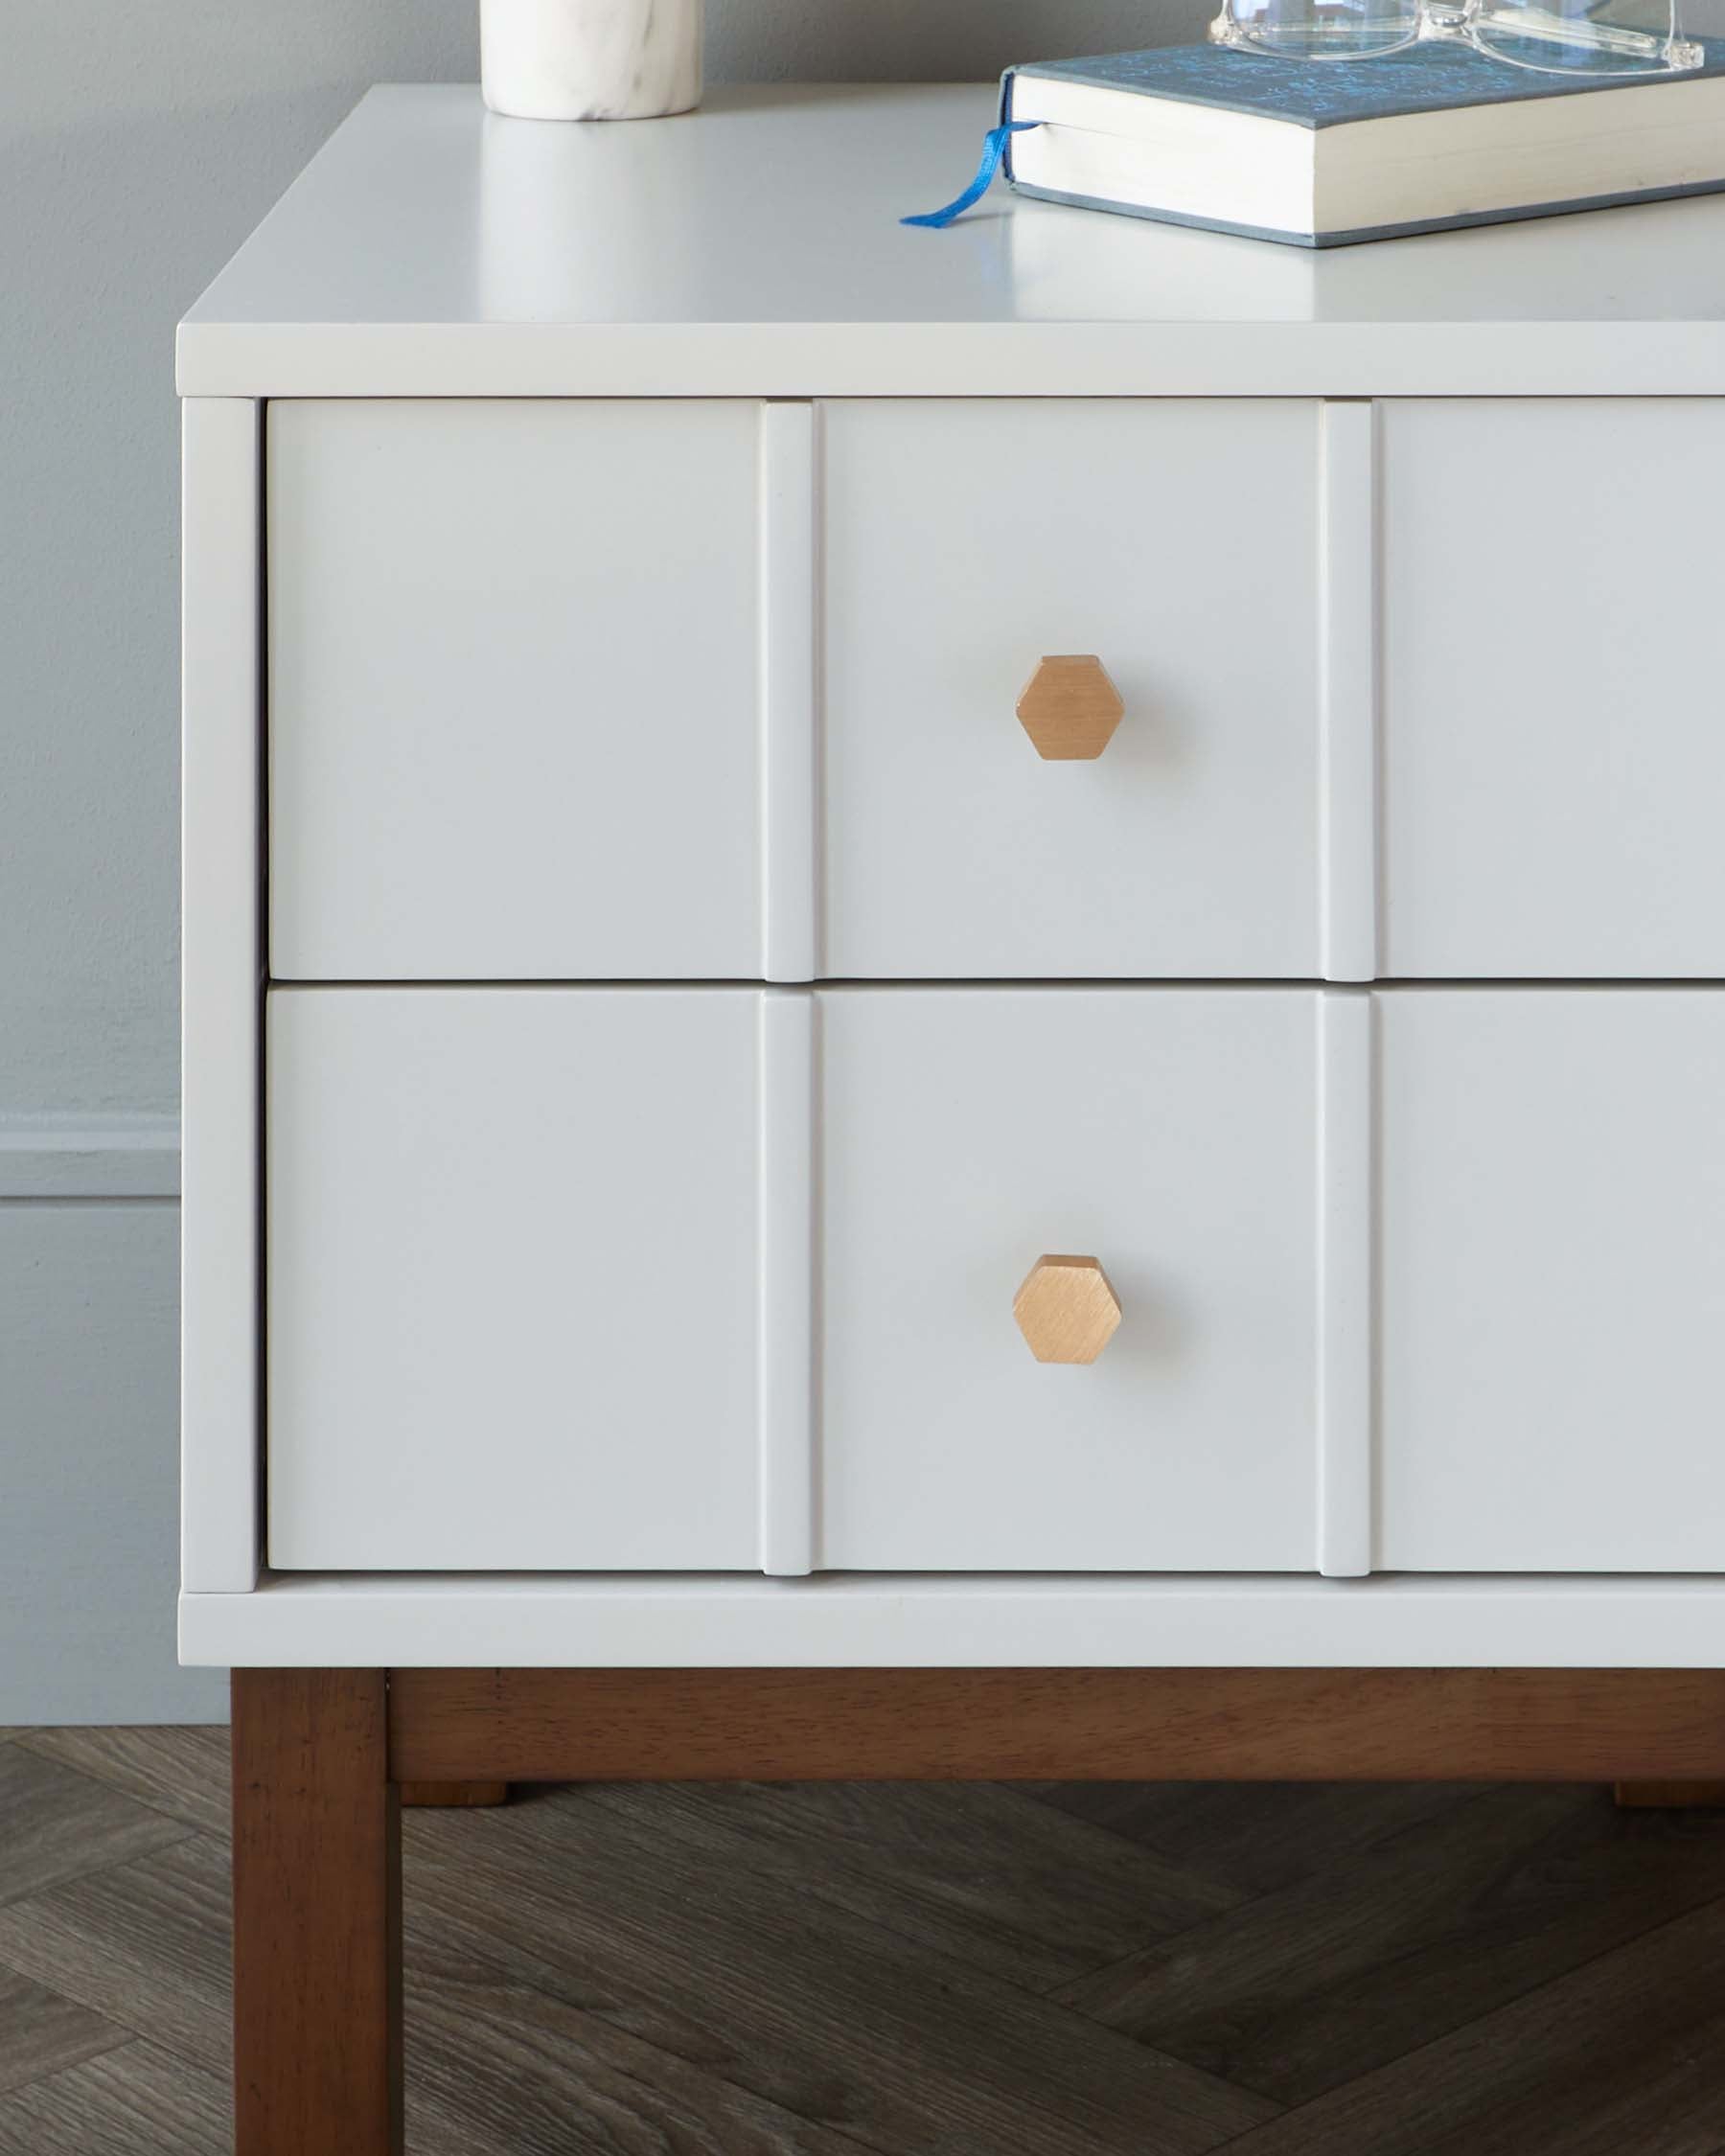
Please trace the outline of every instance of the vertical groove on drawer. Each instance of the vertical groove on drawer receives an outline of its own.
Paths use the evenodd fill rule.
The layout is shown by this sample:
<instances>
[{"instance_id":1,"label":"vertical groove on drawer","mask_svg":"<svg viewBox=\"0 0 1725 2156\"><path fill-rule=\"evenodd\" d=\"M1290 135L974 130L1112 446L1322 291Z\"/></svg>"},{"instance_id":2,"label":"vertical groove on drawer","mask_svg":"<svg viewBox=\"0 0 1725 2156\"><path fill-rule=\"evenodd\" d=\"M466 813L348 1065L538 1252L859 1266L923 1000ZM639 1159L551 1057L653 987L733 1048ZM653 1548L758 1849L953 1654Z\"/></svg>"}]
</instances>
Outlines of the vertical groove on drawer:
<instances>
[{"instance_id":1,"label":"vertical groove on drawer","mask_svg":"<svg viewBox=\"0 0 1725 2156\"><path fill-rule=\"evenodd\" d=\"M816 973L816 409L808 402L767 402L761 406L759 497L760 895L762 975L770 981L810 981Z\"/></svg>"},{"instance_id":2,"label":"vertical groove on drawer","mask_svg":"<svg viewBox=\"0 0 1725 2156\"><path fill-rule=\"evenodd\" d=\"M1324 977L1346 981L1369 981L1378 972L1378 625L1379 606L1376 411L1369 401L1331 401L1322 406L1321 557L1321 947Z\"/></svg>"},{"instance_id":3,"label":"vertical groove on drawer","mask_svg":"<svg viewBox=\"0 0 1725 2156\"><path fill-rule=\"evenodd\" d=\"M1330 1576L1359 1576L1372 1571L1374 1432L1375 998L1366 990L1336 989L1318 997L1318 1491L1317 1555L1319 1571Z\"/></svg>"},{"instance_id":4,"label":"vertical groove on drawer","mask_svg":"<svg viewBox=\"0 0 1725 2156\"><path fill-rule=\"evenodd\" d=\"M760 1569L769 1574L809 1573L814 1564L814 1479L815 1192L816 999L812 992L766 991L759 1000L759 1280L758 1308Z\"/></svg>"}]
</instances>

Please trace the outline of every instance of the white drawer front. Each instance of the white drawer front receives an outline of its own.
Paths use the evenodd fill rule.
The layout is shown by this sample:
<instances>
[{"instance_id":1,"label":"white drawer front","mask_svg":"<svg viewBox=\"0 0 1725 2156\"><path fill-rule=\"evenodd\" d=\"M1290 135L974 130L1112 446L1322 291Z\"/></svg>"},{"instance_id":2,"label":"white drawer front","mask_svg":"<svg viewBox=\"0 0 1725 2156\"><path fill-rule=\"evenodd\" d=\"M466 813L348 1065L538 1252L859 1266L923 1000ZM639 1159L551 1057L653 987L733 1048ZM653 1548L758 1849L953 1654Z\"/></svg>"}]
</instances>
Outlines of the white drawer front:
<instances>
[{"instance_id":1,"label":"white drawer front","mask_svg":"<svg viewBox=\"0 0 1725 2156\"><path fill-rule=\"evenodd\" d=\"M267 1031L267 1445L269 1561L280 1570L748 1569L755 1564L756 996L716 991L281 990L269 997Z\"/></svg>"},{"instance_id":2,"label":"white drawer front","mask_svg":"<svg viewBox=\"0 0 1725 2156\"><path fill-rule=\"evenodd\" d=\"M1668 1571L1725 1571L1725 992L1407 989L1379 996L1381 1084L1381 1421L1379 1567L1387 1570Z\"/></svg>"},{"instance_id":3,"label":"white drawer front","mask_svg":"<svg viewBox=\"0 0 1725 2156\"><path fill-rule=\"evenodd\" d=\"M270 965L279 979L1317 977L1341 966L1320 884L1370 923L1370 784L1336 793L1336 759L1369 735L1369 603L1370 473L1335 462L1320 511L1322 407L1306 401L899 401L766 407L741 401L286 402L269 407ZM1725 975L1725 864L1714 808L1725 794L1725 726L1715 723L1706 473L1725 457L1725 401L1411 401L1379 406L1380 946L1375 971L1396 978ZM1125 713L1093 759L1041 757L1016 709L1043 659L1099 660ZM1320 646L1332 657L1322 741Z\"/></svg>"},{"instance_id":4,"label":"white drawer front","mask_svg":"<svg viewBox=\"0 0 1725 2156\"><path fill-rule=\"evenodd\" d=\"M896 1570L1312 1569L1315 1528L1317 998L1300 991L862 990L821 998L820 1561L832 1568ZM1040 1365L1014 1323L1014 1291L1044 1252L1098 1257L1124 1315L1093 1365Z\"/></svg>"},{"instance_id":5,"label":"white drawer front","mask_svg":"<svg viewBox=\"0 0 1725 2156\"><path fill-rule=\"evenodd\" d=\"M846 977L1317 975L1319 964L1317 817L1318 407L1310 402L1052 401L840 402L825 407L825 972ZM1126 706L1116 732L1094 761L1043 761L1015 714L1021 694L1045 655L1098 656Z\"/></svg>"},{"instance_id":6,"label":"white drawer front","mask_svg":"<svg viewBox=\"0 0 1725 2156\"><path fill-rule=\"evenodd\" d=\"M749 402L413 401L272 403L268 413L270 963L279 979L745 977L760 971L757 840L757 406Z\"/></svg>"},{"instance_id":7,"label":"white drawer front","mask_svg":"<svg viewBox=\"0 0 1725 2156\"><path fill-rule=\"evenodd\" d=\"M1383 537L1384 973L1399 976L1725 975L1725 846L1720 843L1720 804L1725 801L1725 694L1719 685L1716 501L1725 466L1725 400L1389 401L1380 408Z\"/></svg>"},{"instance_id":8,"label":"white drawer front","mask_svg":"<svg viewBox=\"0 0 1725 2156\"><path fill-rule=\"evenodd\" d=\"M270 1562L311 1570L1238 1571L1725 1571L1720 1315L1725 1306L1725 1140L1718 1112L1725 991L1664 990L857 987L810 992L742 989L281 989L268 1010L267 1383ZM1047 1254L1097 1261L1121 1315L1068 1347L1096 1360L1039 1362L1014 1316L1018 1288Z\"/></svg>"},{"instance_id":9,"label":"white drawer front","mask_svg":"<svg viewBox=\"0 0 1725 2156\"><path fill-rule=\"evenodd\" d=\"M268 1010L268 1451L270 1562L280 1569L520 1570L738 1569L1310 1570L1315 1562L1317 1001L1308 991L563 989L279 989ZM1095 1256L1121 1301L1119 1329L1092 1365L1038 1363L1015 1319L1015 1291L1044 1253Z\"/></svg>"}]
</instances>

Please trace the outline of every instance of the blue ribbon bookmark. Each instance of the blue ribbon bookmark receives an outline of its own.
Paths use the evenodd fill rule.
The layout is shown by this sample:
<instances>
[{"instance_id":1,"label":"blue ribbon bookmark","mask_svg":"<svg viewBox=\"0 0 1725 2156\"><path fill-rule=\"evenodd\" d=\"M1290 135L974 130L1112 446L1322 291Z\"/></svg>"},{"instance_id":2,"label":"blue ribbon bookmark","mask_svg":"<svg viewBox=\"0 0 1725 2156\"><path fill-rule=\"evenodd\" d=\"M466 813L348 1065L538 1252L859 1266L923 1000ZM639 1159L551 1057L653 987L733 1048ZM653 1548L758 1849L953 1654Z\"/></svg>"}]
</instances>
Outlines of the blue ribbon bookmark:
<instances>
[{"instance_id":1,"label":"blue ribbon bookmark","mask_svg":"<svg viewBox=\"0 0 1725 2156\"><path fill-rule=\"evenodd\" d=\"M1033 121L1004 122L987 134L981 161L975 180L955 200L935 213L902 218L902 225L933 229L945 229L979 201L987 193L999 172L1012 135L1034 128L1043 123Z\"/></svg>"}]
</instances>

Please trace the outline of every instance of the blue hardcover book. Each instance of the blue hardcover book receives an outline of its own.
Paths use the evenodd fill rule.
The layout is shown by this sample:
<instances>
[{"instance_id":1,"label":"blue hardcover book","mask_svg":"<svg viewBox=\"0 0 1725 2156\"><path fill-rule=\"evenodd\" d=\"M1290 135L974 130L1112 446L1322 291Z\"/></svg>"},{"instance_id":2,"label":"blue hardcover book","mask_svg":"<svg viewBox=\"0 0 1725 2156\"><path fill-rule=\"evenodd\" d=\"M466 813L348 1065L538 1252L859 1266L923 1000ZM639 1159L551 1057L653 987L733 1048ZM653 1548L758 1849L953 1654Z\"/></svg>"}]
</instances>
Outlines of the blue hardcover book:
<instances>
[{"instance_id":1,"label":"blue hardcover book","mask_svg":"<svg viewBox=\"0 0 1725 2156\"><path fill-rule=\"evenodd\" d=\"M1540 72L1496 61L1462 44L1434 39L1381 57L1347 63L1273 58L1214 45L1182 47L1022 66L1003 78L1001 120L1018 124L1006 149L1007 175L1025 195L1316 247L1725 189L1725 40L1709 41L1699 69L1635 78Z\"/></svg>"}]
</instances>

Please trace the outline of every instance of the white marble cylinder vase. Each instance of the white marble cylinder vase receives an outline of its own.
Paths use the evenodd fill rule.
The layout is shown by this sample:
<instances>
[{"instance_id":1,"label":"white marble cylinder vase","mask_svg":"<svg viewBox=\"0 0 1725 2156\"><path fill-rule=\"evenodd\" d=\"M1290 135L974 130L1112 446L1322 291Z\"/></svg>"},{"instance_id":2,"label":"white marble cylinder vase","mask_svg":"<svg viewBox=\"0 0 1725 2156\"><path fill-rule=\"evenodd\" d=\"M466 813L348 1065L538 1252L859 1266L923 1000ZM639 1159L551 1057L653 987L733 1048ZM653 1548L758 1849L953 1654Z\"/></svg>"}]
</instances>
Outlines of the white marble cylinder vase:
<instances>
[{"instance_id":1,"label":"white marble cylinder vase","mask_svg":"<svg viewBox=\"0 0 1725 2156\"><path fill-rule=\"evenodd\" d=\"M485 102L495 112L516 117L550 120L601 120L645 118L687 111L700 103L702 90L703 0L481 0L482 78Z\"/></svg>"}]
</instances>

